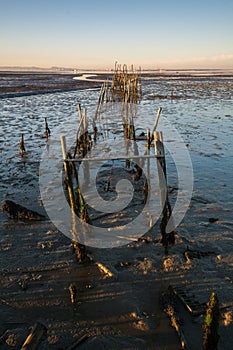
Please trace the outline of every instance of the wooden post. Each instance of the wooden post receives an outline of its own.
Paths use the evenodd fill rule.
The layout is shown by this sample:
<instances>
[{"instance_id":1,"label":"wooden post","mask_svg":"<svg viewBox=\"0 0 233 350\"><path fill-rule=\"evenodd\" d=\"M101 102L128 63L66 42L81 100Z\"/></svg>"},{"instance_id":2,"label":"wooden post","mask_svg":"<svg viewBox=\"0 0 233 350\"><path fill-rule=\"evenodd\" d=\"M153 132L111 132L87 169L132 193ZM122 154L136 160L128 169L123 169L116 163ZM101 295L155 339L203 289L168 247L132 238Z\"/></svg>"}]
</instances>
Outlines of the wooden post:
<instances>
[{"instance_id":1,"label":"wooden post","mask_svg":"<svg viewBox=\"0 0 233 350\"><path fill-rule=\"evenodd\" d=\"M24 142L24 136L25 135L21 134L21 140L19 146L21 154L22 157L25 153L26 152Z\"/></svg>"},{"instance_id":2,"label":"wooden post","mask_svg":"<svg viewBox=\"0 0 233 350\"><path fill-rule=\"evenodd\" d=\"M162 109L162 107L159 107L157 113L155 121L152 132L152 136L153 134L156 130L158 123L159 119Z\"/></svg>"},{"instance_id":3,"label":"wooden post","mask_svg":"<svg viewBox=\"0 0 233 350\"><path fill-rule=\"evenodd\" d=\"M86 108L84 108L83 122L84 126L84 134L87 130L88 132L88 128L87 113Z\"/></svg>"},{"instance_id":4,"label":"wooden post","mask_svg":"<svg viewBox=\"0 0 233 350\"><path fill-rule=\"evenodd\" d=\"M85 115L81 113L81 107L79 103L78 105L78 110L80 118L79 126L78 127L76 137L76 144L74 153L73 157L75 158L75 157L77 153L77 151L80 147L80 140L79 133L80 133L82 137L83 133L83 120Z\"/></svg>"},{"instance_id":5,"label":"wooden post","mask_svg":"<svg viewBox=\"0 0 233 350\"><path fill-rule=\"evenodd\" d=\"M82 116L81 109L81 105L82 104L78 103L77 107L80 119L81 121Z\"/></svg>"},{"instance_id":6,"label":"wooden post","mask_svg":"<svg viewBox=\"0 0 233 350\"><path fill-rule=\"evenodd\" d=\"M73 187L71 172L69 163L66 160L66 153L67 155L66 146L66 140L65 136L61 136L62 153L64 162L64 169L66 174L66 178L68 190L68 192L72 214L72 226L73 244L75 252L78 262L83 262L85 259L86 255L85 246L81 244L76 241L76 213L78 212L78 208Z\"/></svg>"},{"instance_id":7,"label":"wooden post","mask_svg":"<svg viewBox=\"0 0 233 350\"><path fill-rule=\"evenodd\" d=\"M65 136L61 136L60 139L61 140L62 152L63 160L67 159L66 158L66 140Z\"/></svg>"},{"instance_id":8,"label":"wooden post","mask_svg":"<svg viewBox=\"0 0 233 350\"><path fill-rule=\"evenodd\" d=\"M131 137L134 141L136 140L135 131L134 120L131 108L131 105L130 108L130 139Z\"/></svg>"},{"instance_id":9,"label":"wooden post","mask_svg":"<svg viewBox=\"0 0 233 350\"><path fill-rule=\"evenodd\" d=\"M98 130L96 126L94 126L94 140L96 143L98 132Z\"/></svg>"},{"instance_id":10,"label":"wooden post","mask_svg":"<svg viewBox=\"0 0 233 350\"><path fill-rule=\"evenodd\" d=\"M217 294L213 292L207 305L206 314L206 315L203 326L203 350L210 350L217 349L217 345L219 340L219 337L218 332L220 315L219 302L217 296Z\"/></svg>"},{"instance_id":11,"label":"wooden post","mask_svg":"<svg viewBox=\"0 0 233 350\"><path fill-rule=\"evenodd\" d=\"M74 174L77 186L78 186L79 181L78 180L78 173L76 167L75 162L69 162L69 166L71 170L72 168L72 173ZM72 159L70 152L68 152L67 155L67 159Z\"/></svg>"},{"instance_id":12,"label":"wooden post","mask_svg":"<svg viewBox=\"0 0 233 350\"><path fill-rule=\"evenodd\" d=\"M154 132L154 141L155 149L157 157L158 172L160 188L161 198L161 205L163 206L160 227L162 238L161 242L165 248L165 253L168 253L168 244L174 244L174 232L166 233L166 227L172 213L171 208L169 201L168 194L167 181L166 164L164 147L163 142L163 137L162 132Z\"/></svg>"},{"instance_id":13,"label":"wooden post","mask_svg":"<svg viewBox=\"0 0 233 350\"><path fill-rule=\"evenodd\" d=\"M150 128L148 128L147 131L147 146L149 150L150 148L151 143L150 134Z\"/></svg>"},{"instance_id":14,"label":"wooden post","mask_svg":"<svg viewBox=\"0 0 233 350\"><path fill-rule=\"evenodd\" d=\"M47 118L45 116L44 120L45 118L45 134L47 140L48 138L49 137L51 133L47 122Z\"/></svg>"},{"instance_id":15,"label":"wooden post","mask_svg":"<svg viewBox=\"0 0 233 350\"><path fill-rule=\"evenodd\" d=\"M77 190L78 192L80 204L81 216L81 220L82 220L86 223L92 224L90 223L92 223L90 217L89 217L85 201L80 190L80 189Z\"/></svg>"},{"instance_id":16,"label":"wooden post","mask_svg":"<svg viewBox=\"0 0 233 350\"><path fill-rule=\"evenodd\" d=\"M163 141L162 132L154 132L154 145L156 154L158 158L157 157L158 170L159 180L161 195L161 204L165 207L167 189L166 172L165 155Z\"/></svg>"},{"instance_id":17,"label":"wooden post","mask_svg":"<svg viewBox=\"0 0 233 350\"><path fill-rule=\"evenodd\" d=\"M159 119L162 109L163 108L159 107L157 112L156 117L153 128L151 134L151 138L150 142L152 142L154 138L154 133L156 130L159 120Z\"/></svg>"},{"instance_id":18,"label":"wooden post","mask_svg":"<svg viewBox=\"0 0 233 350\"><path fill-rule=\"evenodd\" d=\"M94 118L94 120L95 122L97 118L99 113L100 113L101 105L104 101L104 85L103 83L100 89L100 92L97 106Z\"/></svg>"},{"instance_id":19,"label":"wooden post","mask_svg":"<svg viewBox=\"0 0 233 350\"><path fill-rule=\"evenodd\" d=\"M150 198L150 190L151 186L150 179L150 158L148 158L147 161L147 173L146 178L148 190L147 198L148 200L148 194L149 196L149 200ZM147 148L146 153L146 155L149 155L150 154L150 150L151 149Z\"/></svg>"},{"instance_id":20,"label":"wooden post","mask_svg":"<svg viewBox=\"0 0 233 350\"><path fill-rule=\"evenodd\" d=\"M66 180L68 188L68 192L70 201L71 208L74 213L76 210L75 198L74 193L72 182L71 171L68 163L66 160L66 140L65 136L61 136L60 139L61 139L62 151L63 158L64 162L64 168L66 176Z\"/></svg>"}]
</instances>

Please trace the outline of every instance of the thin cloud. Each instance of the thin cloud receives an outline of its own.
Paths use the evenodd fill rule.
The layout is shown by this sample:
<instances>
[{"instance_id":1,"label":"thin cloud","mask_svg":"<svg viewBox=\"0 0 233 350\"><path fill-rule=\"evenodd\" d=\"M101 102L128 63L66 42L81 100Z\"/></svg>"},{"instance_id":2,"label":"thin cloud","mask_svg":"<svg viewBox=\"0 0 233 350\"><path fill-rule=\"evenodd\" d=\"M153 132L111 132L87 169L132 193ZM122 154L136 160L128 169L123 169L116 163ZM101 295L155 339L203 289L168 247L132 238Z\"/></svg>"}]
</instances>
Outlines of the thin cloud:
<instances>
[{"instance_id":1,"label":"thin cloud","mask_svg":"<svg viewBox=\"0 0 233 350\"><path fill-rule=\"evenodd\" d=\"M220 54L222 55L213 56L210 58L208 59L211 59L213 61L224 61L233 60L233 54Z\"/></svg>"},{"instance_id":2,"label":"thin cloud","mask_svg":"<svg viewBox=\"0 0 233 350\"><path fill-rule=\"evenodd\" d=\"M219 54L219 55L191 57L190 58L186 57L179 59L171 60L161 63L161 67L168 68L172 67L195 68L208 68L206 67L213 68L233 68L233 54Z\"/></svg>"}]
</instances>

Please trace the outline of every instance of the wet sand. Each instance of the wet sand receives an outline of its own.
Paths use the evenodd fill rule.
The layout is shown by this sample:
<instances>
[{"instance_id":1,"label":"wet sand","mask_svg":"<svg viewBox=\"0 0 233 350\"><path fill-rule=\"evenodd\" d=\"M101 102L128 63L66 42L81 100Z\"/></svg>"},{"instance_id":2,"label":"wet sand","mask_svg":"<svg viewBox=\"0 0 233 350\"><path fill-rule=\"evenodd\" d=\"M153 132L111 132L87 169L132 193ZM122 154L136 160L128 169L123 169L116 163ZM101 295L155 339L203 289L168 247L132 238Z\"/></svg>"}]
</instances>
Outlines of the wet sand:
<instances>
[{"instance_id":1,"label":"wet sand","mask_svg":"<svg viewBox=\"0 0 233 350\"><path fill-rule=\"evenodd\" d=\"M94 262L78 265L70 240L60 233L49 220L35 223L15 222L1 213L1 248L0 323L1 349L20 348L28 333L29 328L36 322L41 322L47 329L47 333L41 341L39 349L66 349L85 333L89 337L78 348L83 349L99 349L103 348L122 349L180 349L180 341L164 310L163 295L171 285L187 304L192 307L196 316L191 316L183 304L176 301L176 312L190 349L200 349L205 305L209 299L211 291L217 291L219 297L222 314L220 326L220 338L219 349L230 350L232 342L232 248L232 227L231 212L212 201L213 192L201 193L195 189L190 207L183 222L177 230L176 244L169 249L169 254L165 255L161 244L158 223L153 227L153 231L141 240L120 248L108 249L87 248ZM0 150L11 171L6 174L2 167L1 200L8 198L46 215L40 199L38 184L38 161L27 156L23 161L17 151L17 143L14 139L11 152L5 158L5 149ZM68 286L74 282L78 290L76 304L71 304ZM111 278L99 270L95 262L100 262L112 272ZM38 136L42 133L37 129L38 157L46 141ZM195 164L203 160L204 155L193 153ZM230 187L229 178L222 178L220 182ZM184 256L188 246L189 251L197 252L189 255L189 261ZM215 223L208 222L210 217L219 218ZM222 237L221 244L217 242L215 237ZM195 147L190 136L190 148ZM10 144L2 135L1 141ZM34 152L34 145L29 150L29 154ZM216 160L216 170L221 164ZM171 189L171 196L177 192ZM203 150L208 154L208 147Z\"/></svg>"},{"instance_id":2,"label":"wet sand","mask_svg":"<svg viewBox=\"0 0 233 350\"><path fill-rule=\"evenodd\" d=\"M2 233L4 240L1 253L1 321L2 349L8 349L9 345L19 349L30 327L36 322L40 322L46 326L47 333L38 349L65 349L84 333L89 337L80 348L87 349L106 348L119 349L123 348L179 349L179 341L176 333L169 325L169 320L160 307L159 296L166 286L162 281L161 274L153 264L151 254L144 243L133 244L132 247L101 251L90 250L90 254L96 261L100 261L114 274L111 278L102 273L95 263L78 264L71 243L52 226L50 222L31 224L9 222ZM74 283L78 290L76 304L71 304L68 287L70 283ZM119 265L120 262L129 263L129 267Z\"/></svg>"},{"instance_id":3,"label":"wet sand","mask_svg":"<svg viewBox=\"0 0 233 350\"><path fill-rule=\"evenodd\" d=\"M28 96L32 95L53 93L60 92L75 91L79 89L99 87L101 83L91 80L84 80L74 79L74 77L82 77L82 74L63 74L49 73L45 74L39 73L14 73L0 72L0 98L12 97L11 98L23 96ZM13 74L14 76L14 83L9 83Z\"/></svg>"}]
</instances>

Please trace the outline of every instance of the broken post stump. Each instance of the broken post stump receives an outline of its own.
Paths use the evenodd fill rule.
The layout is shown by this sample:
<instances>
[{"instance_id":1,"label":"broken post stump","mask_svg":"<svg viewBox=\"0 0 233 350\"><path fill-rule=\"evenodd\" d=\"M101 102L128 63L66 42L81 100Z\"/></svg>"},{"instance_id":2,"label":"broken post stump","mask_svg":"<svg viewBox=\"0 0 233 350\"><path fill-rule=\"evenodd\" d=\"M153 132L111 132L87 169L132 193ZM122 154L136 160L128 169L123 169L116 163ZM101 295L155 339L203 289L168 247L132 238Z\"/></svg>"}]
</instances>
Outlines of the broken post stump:
<instances>
[{"instance_id":1,"label":"broken post stump","mask_svg":"<svg viewBox=\"0 0 233 350\"><path fill-rule=\"evenodd\" d=\"M69 289L71 302L73 305L76 301L77 295L77 290L76 286L72 283L69 285Z\"/></svg>"},{"instance_id":2,"label":"broken post stump","mask_svg":"<svg viewBox=\"0 0 233 350\"><path fill-rule=\"evenodd\" d=\"M203 325L203 350L217 350L217 345L219 340L219 336L218 332L220 315L219 303L217 295L214 291L210 297L210 299L207 305L206 314L206 316Z\"/></svg>"},{"instance_id":3,"label":"broken post stump","mask_svg":"<svg viewBox=\"0 0 233 350\"><path fill-rule=\"evenodd\" d=\"M4 200L2 203L2 210L3 214L4 212L8 214L9 217L11 217L16 220L22 220L39 221L44 220L47 218L45 216L38 213L29 209L14 202L10 200Z\"/></svg>"},{"instance_id":4,"label":"broken post stump","mask_svg":"<svg viewBox=\"0 0 233 350\"><path fill-rule=\"evenodd\" d=\"M20 152L22 157L26 152L24 141L24 136L25 135L21 134L21 138L19 146Z\"/></svg>"}]
</instances>

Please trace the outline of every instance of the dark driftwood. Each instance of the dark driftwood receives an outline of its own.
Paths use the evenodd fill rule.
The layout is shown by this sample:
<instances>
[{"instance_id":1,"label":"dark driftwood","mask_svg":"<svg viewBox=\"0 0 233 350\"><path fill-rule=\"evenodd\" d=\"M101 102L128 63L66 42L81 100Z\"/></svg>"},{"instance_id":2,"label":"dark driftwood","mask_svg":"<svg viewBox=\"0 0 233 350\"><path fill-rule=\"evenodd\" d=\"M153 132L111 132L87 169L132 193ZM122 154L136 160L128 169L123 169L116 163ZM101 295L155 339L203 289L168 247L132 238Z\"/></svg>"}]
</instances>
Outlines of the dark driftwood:
<instances>
[{"instance_id":1,"label":"dark driftwood","mask_svg":"<svg viewBox=\"0 0 233 350\"><path fill-rule=\"evenodd\" d=\"M46 332L46 328L43 324L39 323L36 323L33 327L30 333L26 339L24 343L21 348L21 350L36 350L38 347L39 343L40 343L43 336Z\"/></svg>"},{"instance_id":2,"label":"dark driftwood","mask_svg":"<svg viewBox=\"0 0 233 350\"><path fill-rule=\"evenodd\" d=\"M47 218L46 217L38 213L20 205L10 200L4 200L2 203L2 211L8 214L9 217L13 217L15 219L29 220L34 221L39 221L44 220Z\"/></svg>"},{"instance_id":3,"label":"dark driftwood","mask_svg":"<svg viewBox=\"0 0 233 350\"><path fill-rule=\"evenodd\" d=\"M83 335L76 340L73 344L69 346L66 350L72 350L74 349L80 344L84 341L88 339L88 335L86 334Z\"/></svg>"}]
</instances>

